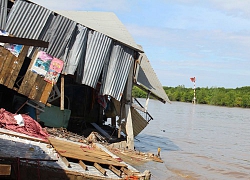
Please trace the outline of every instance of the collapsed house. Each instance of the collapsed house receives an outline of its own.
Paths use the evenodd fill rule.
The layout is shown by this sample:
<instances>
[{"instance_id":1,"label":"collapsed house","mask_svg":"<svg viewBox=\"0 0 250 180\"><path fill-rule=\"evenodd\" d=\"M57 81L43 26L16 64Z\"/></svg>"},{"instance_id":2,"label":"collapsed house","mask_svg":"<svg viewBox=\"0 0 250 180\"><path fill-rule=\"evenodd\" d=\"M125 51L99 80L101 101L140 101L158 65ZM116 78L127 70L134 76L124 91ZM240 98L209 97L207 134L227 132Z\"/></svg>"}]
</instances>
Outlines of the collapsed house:
<instances>
[{"instance_id":1,"label":"collapsed house","mask_svg":"<svg viewBox=\"0 0 250 180\"><path fill-rule=\"evenodd\" d=\"M0 38L0 71L0 107L10 112L17 114L25 113L45 126L58 128L63 127L73 132L87 136L95 129L103 135L110 142L122 140L126 140L126 147L134 150L134 137L144 129L152 118L146 109L150 95L164 103L169 101L141 46L137 45L122 23L117 18L114 13L104 12L53 11L27 0L0 0L0 27L1 31ZM148 98L144 106L137 100L132 98L132 88L136 85L148 93ZM111 119L111 126L104 126L107 119Z\"/></svg>"}]
</instances>

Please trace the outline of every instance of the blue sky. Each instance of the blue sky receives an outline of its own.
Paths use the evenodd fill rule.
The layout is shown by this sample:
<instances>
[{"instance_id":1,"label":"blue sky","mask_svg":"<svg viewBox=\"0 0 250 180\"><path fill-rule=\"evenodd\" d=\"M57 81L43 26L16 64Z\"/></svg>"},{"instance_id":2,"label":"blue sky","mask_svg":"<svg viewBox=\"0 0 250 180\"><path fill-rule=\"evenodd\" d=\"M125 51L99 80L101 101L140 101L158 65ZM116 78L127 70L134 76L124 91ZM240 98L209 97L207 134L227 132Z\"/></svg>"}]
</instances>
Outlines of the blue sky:
<instances>
[{"instance_id":1,"label":"blue sky","mask_svg":"<svg viewBox=\"0 0 250 180\"><path fill-rule=\"evenodd\" d=\"M74 0L35 0L33 1L52 10L102 11L109 12L114 12L131 34L137 44L142 46L158 77L163 86L168 86L175 87L182 84L186 87L193 87L190 77L196 77L196 87L218 87L233 88L245 86L250 86L250 4L250 0L149 0Z\"/></svg>"}]
</instances>

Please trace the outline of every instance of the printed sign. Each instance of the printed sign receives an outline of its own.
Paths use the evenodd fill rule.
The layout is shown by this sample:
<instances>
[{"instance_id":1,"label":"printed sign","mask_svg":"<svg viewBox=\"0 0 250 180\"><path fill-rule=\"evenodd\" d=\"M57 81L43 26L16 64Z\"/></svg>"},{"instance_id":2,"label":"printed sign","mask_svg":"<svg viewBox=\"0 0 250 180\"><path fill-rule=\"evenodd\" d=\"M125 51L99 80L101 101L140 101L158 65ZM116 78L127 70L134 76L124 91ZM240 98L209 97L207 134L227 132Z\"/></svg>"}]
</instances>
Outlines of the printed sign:
<instances>
[{"instance_id":1,"label":"printed sign","mask_svg":"<svg viewBox=\"0 0 250 180\"><path fill-rule=\"evenodd\" d=\"M45 76L49 70L50 64L53 58L53 57L48 54L47 53L43 51L39 51L31 68L31 72L32 71L40 75Z\"/></svg>"}]
</instances>

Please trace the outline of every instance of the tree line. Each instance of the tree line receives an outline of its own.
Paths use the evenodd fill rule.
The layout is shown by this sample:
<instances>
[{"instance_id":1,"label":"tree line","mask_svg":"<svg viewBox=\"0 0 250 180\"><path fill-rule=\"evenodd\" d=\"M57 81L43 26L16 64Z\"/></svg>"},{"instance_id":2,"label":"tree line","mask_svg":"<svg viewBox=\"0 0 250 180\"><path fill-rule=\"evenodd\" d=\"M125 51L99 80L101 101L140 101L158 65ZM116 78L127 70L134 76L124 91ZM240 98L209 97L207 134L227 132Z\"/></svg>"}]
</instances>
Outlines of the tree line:
<instances>
[{"instance_id":1,"label":"tree line","mask_svg":"<svg viewBox=\"0 0 250 180\"><path fill-rule=\"evenodd\" d=\"M196 99L196 103L199 104L204 104L220 106L235 107L250 108L250 86L244 86L246 87L242 87L233 89L234 88L215 87L207 88L209 87L203 88L197 87L195 91ZM187 88L186 89L184 85L180 85L176 87L171 87L163 86L163 88L171 101L188 102L192 103L192 102L194 95L194 89L192 88ZM132 93L133 97L141 98L145 98L147 97L147 93L137 87L134 87Z\"/></svg>"}]
</instances>

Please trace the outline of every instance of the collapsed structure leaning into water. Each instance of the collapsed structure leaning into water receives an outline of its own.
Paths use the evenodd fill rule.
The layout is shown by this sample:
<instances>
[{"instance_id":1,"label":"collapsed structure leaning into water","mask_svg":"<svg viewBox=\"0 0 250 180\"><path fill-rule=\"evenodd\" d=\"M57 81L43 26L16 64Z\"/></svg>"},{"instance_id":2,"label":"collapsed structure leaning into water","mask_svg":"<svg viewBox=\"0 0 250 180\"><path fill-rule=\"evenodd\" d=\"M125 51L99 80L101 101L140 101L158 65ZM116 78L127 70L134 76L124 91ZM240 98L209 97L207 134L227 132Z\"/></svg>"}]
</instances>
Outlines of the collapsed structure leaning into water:
<instances>
[{"instance_id":1,"label":"collapsed structure leaning into water","mask_svg":"<svg viewBox=\"0 0 250 180\"><path fill-rule=\"evenodd\" d=\"M89 135L92 128L96 129L110 141L118 141L124 137L120 134L123 133L126 139L126 147L134 150L134 136L138 135L147 125L152 118L147 111L147 99L145 107L137 101L132 101L132 87L135 85L146 91L150 95L164 103L169 101L141 46L137 45L124 26L113 13L105 12L88 12L66 11L57 12L53 11L27 0L0 0L1 10L1 17L0 21L1 37L6 35L9 39L4 39L5 43L0 46L0 103L1 107L12 113L27 113L34 119L41 122L46 126L53 127L62 127L79 134ZM104 125L107 118L111 118L111 129ZM8 41L14 43L8 45Z\"/></svg>"}]
</instances>

